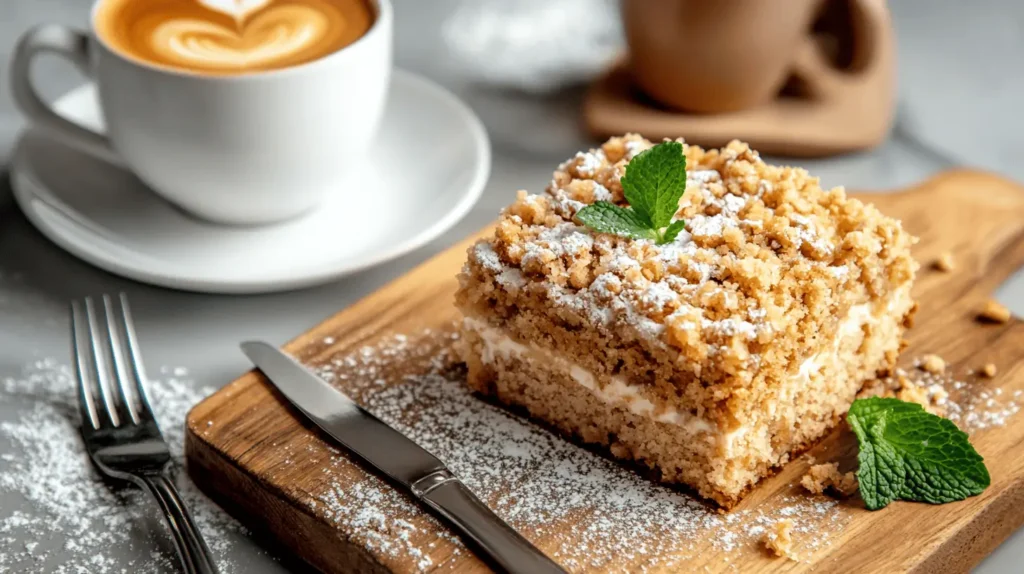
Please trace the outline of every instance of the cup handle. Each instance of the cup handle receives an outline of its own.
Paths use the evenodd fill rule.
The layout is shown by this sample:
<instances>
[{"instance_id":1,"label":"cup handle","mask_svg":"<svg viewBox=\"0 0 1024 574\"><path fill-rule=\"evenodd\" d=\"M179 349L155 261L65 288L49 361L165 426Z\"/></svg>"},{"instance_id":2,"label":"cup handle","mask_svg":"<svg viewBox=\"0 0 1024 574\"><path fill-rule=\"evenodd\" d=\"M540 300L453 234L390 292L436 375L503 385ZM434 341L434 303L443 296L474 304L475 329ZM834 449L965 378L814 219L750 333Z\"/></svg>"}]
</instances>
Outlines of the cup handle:
<instances>
[{"instance_id":1,"label":"cup handle","mask_svg":"<svg viewBox=\"0 0 1024 574\"><path fill-rule=\"evenodd\" d=\"M90 65L90 41L87 34L62 25L48 24L31 29L21 37L15 50L10 73L10 81L15 102L25 115L35 123L66 136L71 143L90 153L106 160L121 163L107 136L64 118L41 98L30 77L30 66L36 55L43 53L50 53L62 56L70 61L87 77L91 76Z\"/></svg>"},{"instance_id":2,"label":"cup handle","mask_svg":"<svg viewBox=\"0 0 1024 574\"><path fill-rule=\"evenodd\" d=\"M853 37L853 66L859 70L858 75L870 73L880 60L878 52L878 48L889 24L889 16L883 0L852 0L851 5ZM850 86L850 82L855 80L850 73L835 68L827 58L814 38L809 35L799 50L794 65L793 74L802 81L808 96L813 99L827 99Z\"/></svg>"}]
</instances>

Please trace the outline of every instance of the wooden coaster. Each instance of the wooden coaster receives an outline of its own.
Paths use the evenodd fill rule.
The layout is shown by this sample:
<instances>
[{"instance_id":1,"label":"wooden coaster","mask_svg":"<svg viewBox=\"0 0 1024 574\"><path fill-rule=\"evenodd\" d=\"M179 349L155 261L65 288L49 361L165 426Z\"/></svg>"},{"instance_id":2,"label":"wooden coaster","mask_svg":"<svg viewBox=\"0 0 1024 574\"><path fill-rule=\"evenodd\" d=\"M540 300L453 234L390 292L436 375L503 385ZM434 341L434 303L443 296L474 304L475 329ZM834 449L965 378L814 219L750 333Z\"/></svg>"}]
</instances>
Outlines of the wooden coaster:
<instances>
[{"instance_id":1,"label":"wooden coaster","mask_svg":"<svg viewBox=\"0 0 1024 574\"><path fill-rule=\"evenodd\" d=\"M743 140L764 154L814 157L830 155L872 147L885 140L893 116L895 103L894 46L893 38L889 33L881 42L877 54L878 60L870 71L857 74L822 99L784 95L760 107L722 114L690 114L664 108L643 95L633 84L625 62L621 61L592 85L584 104L584 122L589 132L600 139L633 131L653 140L682 137L688 142L706 147L720 147L735 139Z\"/></svg>"}]
</instances>

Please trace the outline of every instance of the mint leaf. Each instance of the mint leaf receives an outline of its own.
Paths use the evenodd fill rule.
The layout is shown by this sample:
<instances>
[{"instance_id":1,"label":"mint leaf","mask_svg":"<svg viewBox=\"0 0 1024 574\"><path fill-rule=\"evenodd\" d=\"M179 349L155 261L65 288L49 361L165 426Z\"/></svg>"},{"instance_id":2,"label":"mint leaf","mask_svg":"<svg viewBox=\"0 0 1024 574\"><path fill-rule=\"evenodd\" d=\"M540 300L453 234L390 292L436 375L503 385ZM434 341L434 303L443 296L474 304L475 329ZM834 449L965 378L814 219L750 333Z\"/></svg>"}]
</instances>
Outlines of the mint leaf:
<instances>
[{"instance_id":1,"label":"mint leaf","mask_svg":"<svg viewBox=\"0 0 1024 574\"><path fill-rule=\"evenodd\" d=\"M580 222L597 231L637 239L645 239L658 240L658 233L647 224L634 209L620 207L614 204L603 201L598 201L579 210L575 216Z\"/></svg>"},{"instance_id":2,"label":"mint leaf","mask_svg":"<svg viewBox=\"0 0 1024 574\"><path fill-rule=\"evenodd\" d=\"M626 167L625 175L621 179L624 195L639 217L651 228L658 230L669 225L678 208L679 200L685 191L686 183L686 160L681 142L664 142L642 152L633 158Z\"/></svg>"},{"instance_id":3,"label":"mint leaf","mask_svg":"<svg viewBox=\"0 0 1024 574\"><path fill-rule=\"evenodd\" d=\"M862 498L868 510L876 510L884 507L899 497L905 482L906 470L901 457L893 448L880 438L884 431L886 411L873 413L863 420L855 414L852 406L847 418L858 439L859 444L857 477Z\"/></svg>"},{"instance_id":4,"label":"mint leaf","mask_svg":"<svg viewBox=\"0 0 1024 574\"><path fill-rule=\"evenodd\" d=\"M979 494L990 484L991 480L982 458L969 442L967 435L947 419L925 413L901 413L889 415L883 434L885 440L902 453L906 462L906 481L899 498L936 504L955 501Z\"/></svg>"},{"instance_id":5,"label":"mint leaf","mask_svg":"<svg viewBox=\"0 0 1024 574\"><path fill-rule=\"evenodd\" d=\"M981 457L969 442L968 437L950 421L927 412L919 405L890 398L856 399L848 414L848 421L860 444L858 477L861 494L867 508L873 510L881 508L897 499L935 503L952 502L979 494L990 484L990 476Z\"/></svg>"},{"instance_id":6,"label":"mint leaf","mask_svg":"<svg viewBox=\"0 0 1024 574\"><path fill-rule=\"evenodd\" d=\"M597 202L582 209L576 215L581 223L597 231L638 239L649 239L661 244L672 242L685 227L684 220L672 221L686 186L686 160L681 142L664 142L642 152L630 160L621 181L624 194L630 206L625 208L606 202Z\"/></svg>"},{"instance_id":7,"label":"mint leaf","mask_svg":"<svg viewBox=\"0 0 1024 574\"><path fill-rule=\"evenodd\" d=\"M678 235L685 227L685 221L680 219L673 222L665 229L662 240L658 242L659 244L670 243L674 241Z\"/></svg>"},{"instance_id":8,"label":"mint leaf","mask_svg":"<svg viewBox=\"0 0 1024 574\"><path fill-rule=\"evenodd\" d=\"M882 416L890 413L911 412L924 412L923 407L919 404L892 398L871 397L873 398L855 400L848 411L848 420L853 424L852 418L858 419L865 428L873 427L876 421Z\"/></svg>"}]
</instances>

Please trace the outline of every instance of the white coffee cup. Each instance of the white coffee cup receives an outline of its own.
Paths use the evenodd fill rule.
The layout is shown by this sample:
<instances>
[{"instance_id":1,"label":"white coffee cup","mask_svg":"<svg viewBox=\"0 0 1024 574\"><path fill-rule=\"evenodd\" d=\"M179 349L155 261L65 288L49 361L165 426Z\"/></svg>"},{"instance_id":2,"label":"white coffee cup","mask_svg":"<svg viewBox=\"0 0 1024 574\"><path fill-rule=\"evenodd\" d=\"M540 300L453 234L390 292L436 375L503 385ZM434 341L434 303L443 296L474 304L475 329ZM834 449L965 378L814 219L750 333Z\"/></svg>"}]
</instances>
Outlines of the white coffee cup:
<instances>
[{"instance_id":1,"label":"white coffee cup","mask_svg":"<svg viewBox=\"0 0 1024 574\"><path fill-rule=\"evenodd\" d=\"M150 65L115 52L95 33L97 12L105 0L97 0L92 8L89 34L57 24L43 25L27 32L16 47L11 68L11 87L17 104L32 121L56 132L87 151L123 165L164 198L199 217L220 223L259 224L287 220L309 211L331 194L345 193L344 181L359 165L372 140L383 111L391 69L392 9L388 0L371 1L376 16L368 32L352 44L312 62L282 69L227 76L184 72ZM39 95L28 76L31 62L39 53L55 53L68 59L96 83L107 133L98 133L61 117Z\"/></svg>"}]
</instances>

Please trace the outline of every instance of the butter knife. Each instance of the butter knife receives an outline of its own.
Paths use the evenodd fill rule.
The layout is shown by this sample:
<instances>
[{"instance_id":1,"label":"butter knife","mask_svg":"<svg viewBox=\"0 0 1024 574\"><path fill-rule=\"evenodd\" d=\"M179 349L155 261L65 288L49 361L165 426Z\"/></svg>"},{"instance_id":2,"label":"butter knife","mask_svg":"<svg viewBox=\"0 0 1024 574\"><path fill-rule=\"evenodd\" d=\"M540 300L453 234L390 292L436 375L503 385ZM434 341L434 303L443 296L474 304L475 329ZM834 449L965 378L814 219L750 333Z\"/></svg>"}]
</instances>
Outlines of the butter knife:
<instances>
[{"instance_id":1,"label":"butter knife","mask_svg":"<svg viewBox=\"0 0 1024 574\"><path fill-rule=\"evenodd\" d=\"M241 349L275 386L298 410L344 447L403 487L461 535L464 540L500 571L518 574L565 573L562 569L498 517L433 455L361 407L342 392L313 373L287 354L264 342L246 342L241 344Z\"/></svg>"}]
</instances>

